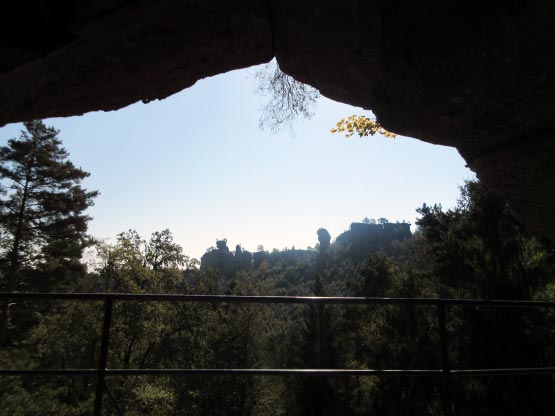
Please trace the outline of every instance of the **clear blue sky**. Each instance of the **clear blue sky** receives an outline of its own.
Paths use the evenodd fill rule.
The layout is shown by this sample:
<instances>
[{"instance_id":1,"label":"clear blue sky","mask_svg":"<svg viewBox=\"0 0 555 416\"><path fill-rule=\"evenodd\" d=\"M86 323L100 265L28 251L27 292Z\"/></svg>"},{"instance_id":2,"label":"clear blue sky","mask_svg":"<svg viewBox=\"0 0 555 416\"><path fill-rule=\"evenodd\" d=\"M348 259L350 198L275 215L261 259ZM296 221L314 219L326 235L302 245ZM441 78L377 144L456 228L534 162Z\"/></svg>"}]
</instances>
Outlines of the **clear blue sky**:
<instances>
[{"instance_id":1,"label":"clear blue sky","mask_svg":"<svg viewBox=\"0 0 555 416\"><path fill-rule=\"evenodd\" d=\"M425 203L441 203L446 209L454 205L458 196L458 186L473 175L455 149L434 145L403 137L393 140L380 137L361 139L355 137L348 139L328 132L338 119L351 114L370 114L360 109L320 98L313 119L298 122L292 135L288 130L274 135L258 128L259 110L265 100L254 93L256 82L252 68L232 72L200 81L192 87L162 101L135 104L115 112L94 112L79 117L49 119L44 122L61 130L60 136L74 163L91 173L84 186L101 192L89 214L94 218L89 228L91 234L100 238L112 238L121 231L136 229L145 239L154 231L169 228L188 255L199 258L218 239L227 237L230 248L240 244L252 251L261 243L266 249L290 247L304 248L317 242L316 229L326 227L333 238L364 217L414 221L417 216L415 209ZM13 124L0 128L0 145L19 134L22 124Z\"/></svg>"}]
</instances>

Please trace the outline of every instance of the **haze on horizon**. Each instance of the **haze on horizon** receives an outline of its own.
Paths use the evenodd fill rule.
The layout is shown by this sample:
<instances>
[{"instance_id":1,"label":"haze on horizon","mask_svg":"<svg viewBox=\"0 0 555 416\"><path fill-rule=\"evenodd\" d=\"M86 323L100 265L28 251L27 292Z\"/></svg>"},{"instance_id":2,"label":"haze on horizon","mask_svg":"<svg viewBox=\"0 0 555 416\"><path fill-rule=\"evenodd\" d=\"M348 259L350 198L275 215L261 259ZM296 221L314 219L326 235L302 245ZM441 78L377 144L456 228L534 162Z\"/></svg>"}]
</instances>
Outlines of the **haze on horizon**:
<instances>
[{"instance_id":1,"label":"haze on horizon","mask_svg":"<svg viewBox=\"0 0 555 416\"><path fill-rule=\"evenodd\" d=\"M92 175L83 182L87 189L101 191L89 213L93 218L89 225L89 233L97 238L113 240L118 233L134 228L145 239L153 232L169 228L187 255L198 258L219 239L227 238L230 248L238 244L253 252L261 244L267 249L290 247L303 248L317 244L316 230L321 227L327 228L333 238L364 217L414 222L417 216L415 209L424 204L440 203L445 209L454 206L459 193L458 187L474 176L456 150L403 137L388 139L380 137L346 139L329 131L340 118L353 114L370 114L362 109L320 98L313 119L297 121L292 132L287 130L275 134L258 128L260 110L266 99L256 94L255 68L231 72L202 80L192 87L161 101L135 104L114 112L96 112L77 117L48 119L44 123L56 127L72 161ZM18 135L23 126L18 123L0 128L0 145Z\"/></svg>"}]
</instances>

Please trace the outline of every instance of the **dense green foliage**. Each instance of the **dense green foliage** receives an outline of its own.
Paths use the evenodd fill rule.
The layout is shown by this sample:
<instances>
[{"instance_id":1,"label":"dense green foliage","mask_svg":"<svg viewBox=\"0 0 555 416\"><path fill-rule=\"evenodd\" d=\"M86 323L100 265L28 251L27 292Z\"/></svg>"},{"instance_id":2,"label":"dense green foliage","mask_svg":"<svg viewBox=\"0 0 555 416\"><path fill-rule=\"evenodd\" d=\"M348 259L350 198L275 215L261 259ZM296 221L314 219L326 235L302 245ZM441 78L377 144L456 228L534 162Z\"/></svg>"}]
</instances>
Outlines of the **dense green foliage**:
<instances>
[{"instance_id":1,"label":"dense green foliage","mask_svg":"<svg viewBox=\"0 0 555 416\"><path fill-rule=\"evenodd\" d=\"M469 181L461 190L461 198L456 208L446 211L439 206L422 206L414 235L408 224L364 219L333 240L325 229L318 230L316 248L249 252L238 246L231 252L225 240L220 240L198 262L185 256L169 230L155 232L147 241L131 230L118 235L115 243L96 242L81 259L81 267L44 256L28 265L20 275L26 290L43 290L41 277L50 276L49 262L55 264L64 281L59 286L74 292L101 292L272 295L441 297L527 299L555 299L555 251L549 243L529 234L517 223L505 203L478 183ZM422 306L333 306L116 302L110 343L109 368L438 368L440 364L436 309ZM313 377L110 377L107 385L125 415L445 415L445 391L437 378ZM455 368L533 367L555 365L555 313L549 310L450 307L447 312L451 365ZM47 302L39 304L14 302L8 335L0 349L0 368L95 368L98 362L102 305L98 303ZM521 377L469 377L452 380L451 401L456 415L552 415L555 408L555 388L553 376L541 375ZM0 415L74 415L91 414L95 377L53 378L0 377ZM105 414L118 414L108 395L104 401ZM2 251L3 261L9 261L9 250ZM84 235L73 235L77 243ZM65 279L70 268L72 279ZM36 249L47 247L37 242Z\"/></svg>"},{"instance_id":2,"label":"dense green foliage","mask_svg":"<svg viewBox=\"0 0 555 416\"><path fill-rule=\"evenodd\" d=\"M87 243L86 234L88 217L82 213L90 206L97 192L88 192L79 185L89 174L74 166L68 159L68 154L57 137L59 132L53 128L45 126L41 121L24 122L25 129L19 139L11 139L0 151L0 290L9 292L15 290L50 290L64 288L69 289L73 286L75 275L83 272L80 258ZM4 339L6 326L9 320L9 308L7 303L2 303L0 315L0 345Z\"/></svg>"}]
</instances>

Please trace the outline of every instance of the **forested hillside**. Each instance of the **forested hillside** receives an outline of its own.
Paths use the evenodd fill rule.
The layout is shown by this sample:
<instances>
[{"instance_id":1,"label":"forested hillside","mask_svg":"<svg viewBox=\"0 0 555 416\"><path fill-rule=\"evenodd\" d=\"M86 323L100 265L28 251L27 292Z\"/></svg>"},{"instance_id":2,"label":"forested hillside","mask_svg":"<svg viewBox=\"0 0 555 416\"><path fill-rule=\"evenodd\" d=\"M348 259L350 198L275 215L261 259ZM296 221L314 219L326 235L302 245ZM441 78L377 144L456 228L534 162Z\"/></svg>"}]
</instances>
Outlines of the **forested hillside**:
<instances>
[{"instance_id":1,"label":"forested hillside","mask_svg":"<svg viewBox=\"0 0 555 416\"><path fill-rule=\"evenodd\" d=\"M59 142L52 142L38 154L30 132L28 147L12 142L0 152L2 174L0 291L37 291L389 297L435 297L493 299L555 299L555 252L551 243L529 234L514 218L506 204L476 181L464 184L457 207L447 211L436 205L422 205L414 233L408 224L378 219L352 223L349 230L333 239L325 229L315 230L315 248L265 251L262 246L253 252L237 245L233 251L220 239L199 261L187 257L167 229L146 238L131 230L120 233L112 245L86 236L87 216L83 213L97 194L80 188L79 180L88 175L71 165ZM108 362L110 368L275 368L428 369L440 367L436 310L425 306L265 305L251 304L124 302L115 304ZM441 380L435 378L371 377L238 377L224 376L164 377L111 377L106 382L124 415L442 415ZM100 302L44 302L12 301L4 307L0 351L0 368L96 368L99 358L102 306ZM555 311L550 309L502 309L459 306L449 308L446 319L452 368L555 367ZM451 395L456 415L552 415L555 410L555 378L550 375L454 378ZM45 377L0 377L0 415L76 415L91 414L96 378L84 376L69 378ZM15 174L50 160L36 171L32 186ZM113 402L105 397L105 414L117 414ZM24 200L32 193L24 191L26 182L35 192L32 206ZM56 163L44 155L57 153ZM26 154L16 159L14 151Z\"/></svg>"}]
</instances>

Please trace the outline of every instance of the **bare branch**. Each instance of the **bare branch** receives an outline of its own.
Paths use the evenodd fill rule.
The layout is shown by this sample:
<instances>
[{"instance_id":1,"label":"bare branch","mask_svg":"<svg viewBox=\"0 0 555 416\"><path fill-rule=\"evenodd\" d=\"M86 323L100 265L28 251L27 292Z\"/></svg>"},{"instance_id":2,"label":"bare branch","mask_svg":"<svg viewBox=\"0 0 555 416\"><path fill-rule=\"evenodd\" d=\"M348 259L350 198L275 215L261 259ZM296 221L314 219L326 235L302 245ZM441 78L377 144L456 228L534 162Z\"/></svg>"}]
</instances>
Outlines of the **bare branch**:
<instances>
[{"instance_id":1,"label":"bare branch","mask_svg":"<svg viewBox=\"0 0 555 416\"><path fill-rule=\"evenodd\" d=\"M320 95L318 91L312 87L298 81L281 71L276 61L272 61L263 68L258 71L255 76L258 82L257 92L264 96L268 96L269 100L261 109L261 114L259 124L260 129L269 129L274 133L278 132L286 127L291 128L294 121L299 117L310 119L314 115L313 110Z\"/></svg>"}]
</instances>

